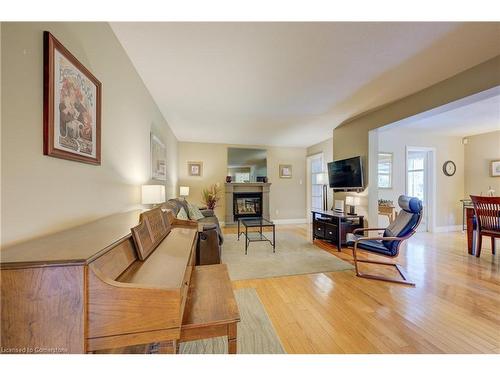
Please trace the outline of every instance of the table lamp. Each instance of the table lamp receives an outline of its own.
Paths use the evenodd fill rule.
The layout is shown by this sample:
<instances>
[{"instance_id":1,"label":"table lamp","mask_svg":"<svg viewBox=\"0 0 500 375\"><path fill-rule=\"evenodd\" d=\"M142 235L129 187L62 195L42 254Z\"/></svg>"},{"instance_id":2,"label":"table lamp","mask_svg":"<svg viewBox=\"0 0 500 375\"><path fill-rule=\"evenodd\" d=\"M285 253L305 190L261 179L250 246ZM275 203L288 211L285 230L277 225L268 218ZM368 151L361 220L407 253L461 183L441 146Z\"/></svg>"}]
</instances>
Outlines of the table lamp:
<instances>
[{"instance_id":1,"label":"table lamp","mask_svg":"<svg viewBox=\"0 0 500 375\"><path fill-rule=\"evenodd\" d=\"M355 215L355 207L360 205L360 197L352 196L347 196L345 202L346 205L350 207L349 208L348 214L353 215Z\"/></svg>"},{"instance_id":2,"label":"table lamp","mask_svg":"<svg viewBox=\"0 0 500 375\"><path fill-rule=\"evenodd\" d=\"M141 190L142 204L150 204L154 207L155 204L163 203L165 200L165 185L142 185Z\"/></svg>"},{"instance_id":3,"label":"table lamp","mask_svg":"<svg viewBox=\"0 0 500 375\"><path fill-rule=\"evenodd\" d=\"M185 200L188 195L189 197L189 186L180 186L179 191L180 198L181 197L185 198L183 199Z\"/></svg>"}]
</instances>

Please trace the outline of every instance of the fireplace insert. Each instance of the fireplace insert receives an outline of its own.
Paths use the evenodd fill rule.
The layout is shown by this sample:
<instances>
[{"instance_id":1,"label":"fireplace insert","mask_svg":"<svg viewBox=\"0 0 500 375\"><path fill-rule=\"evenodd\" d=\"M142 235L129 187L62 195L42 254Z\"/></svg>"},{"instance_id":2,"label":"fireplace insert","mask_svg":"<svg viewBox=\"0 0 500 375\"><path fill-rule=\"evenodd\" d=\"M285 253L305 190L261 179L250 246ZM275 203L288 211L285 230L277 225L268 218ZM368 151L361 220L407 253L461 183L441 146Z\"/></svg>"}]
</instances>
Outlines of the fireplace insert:
<instances>
[{"instance_id":1,"label":"fireplace insert","mask_svg":"<svg viewBox=\"0 0 500 375\"><path fill-rule=\"evenodd\" d=\"M234 219L236 222L239 218L248 217L262 217L262 193L234 193L233 198L233 211Z\"/></svg>"}]
</instances>

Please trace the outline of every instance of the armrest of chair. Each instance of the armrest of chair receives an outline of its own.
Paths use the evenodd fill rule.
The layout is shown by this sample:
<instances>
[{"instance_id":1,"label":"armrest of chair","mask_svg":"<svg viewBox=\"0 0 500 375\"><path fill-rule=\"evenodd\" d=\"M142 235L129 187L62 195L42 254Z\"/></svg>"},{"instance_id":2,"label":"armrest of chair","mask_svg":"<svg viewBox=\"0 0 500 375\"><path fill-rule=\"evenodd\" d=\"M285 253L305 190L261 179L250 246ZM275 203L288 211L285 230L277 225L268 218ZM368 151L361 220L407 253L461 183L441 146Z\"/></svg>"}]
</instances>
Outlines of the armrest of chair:
<instances>
[{"instance_id":1,"label":"armrest of chair","mask_svg":"<svg viewBox=\"0 0 500 375\"><path fill-rule=\"evenodd\" d=\"M382 231L386 229L387 228L357 228L359 229L355 229L352 233L366 232L371 231Z\"/></svg>"},{"instance_id":2,"label":"armrest of chair","mask_svg":"<svg viewBox=\"0 0 500 375\"><path fill-rule=\"evenodd\" d=\"M413 235L414 231L411 232L405 236L401 237L386 237L380 236L372 237L366 236L368 237L362 237L358 238L354 241L355 245L356 246L358 242L366 240L370 240L389 241L403 241L409 238Z\"/></svg>"}]
</instances>

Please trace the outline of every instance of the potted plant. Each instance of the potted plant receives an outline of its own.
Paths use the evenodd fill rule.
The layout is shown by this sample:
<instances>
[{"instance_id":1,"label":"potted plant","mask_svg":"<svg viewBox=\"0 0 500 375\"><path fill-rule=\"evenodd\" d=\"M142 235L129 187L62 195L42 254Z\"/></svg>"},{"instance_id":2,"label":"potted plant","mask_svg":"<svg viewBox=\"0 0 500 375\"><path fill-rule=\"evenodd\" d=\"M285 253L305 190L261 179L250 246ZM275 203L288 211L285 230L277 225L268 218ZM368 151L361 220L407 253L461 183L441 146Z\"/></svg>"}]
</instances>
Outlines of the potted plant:
<instances>
[{"instance_id":1,"label":"potted plant","mask_svg":"<svg viewBox=\"0 0 500 375\"><path fill-rule=\"evenodd\" d=\"M214 184L206 188L205 187L202 191L202 200L204 204L205 204L207 208L212 210L215 209L220 198L221 189L219 188L219 184Z\"/></svg>"}]
</instances>

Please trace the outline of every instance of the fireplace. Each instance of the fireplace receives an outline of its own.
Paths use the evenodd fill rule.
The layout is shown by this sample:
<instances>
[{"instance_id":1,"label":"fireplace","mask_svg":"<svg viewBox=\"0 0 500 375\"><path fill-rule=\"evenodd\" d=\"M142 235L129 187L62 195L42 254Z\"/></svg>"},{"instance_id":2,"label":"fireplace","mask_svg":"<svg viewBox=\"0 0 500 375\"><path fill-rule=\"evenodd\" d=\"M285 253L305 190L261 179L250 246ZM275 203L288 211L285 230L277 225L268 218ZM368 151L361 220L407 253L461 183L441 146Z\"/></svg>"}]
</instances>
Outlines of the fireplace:
<instances>
[{"instance_id":1,"label":"fireplace","mask_svg":"<svg viewBox=\"0 0 500 375\"><path fill-rule=\"evenodd\" d=\"M225 184L225 225L235 225L240 217L262 217L269 220L269 199L271 183L258 182L252 183L240 183L233 182ZM237 198L242 198L238 200Z\"/></svg>"},{"instance_id":2,"label":"fireplace","mask_svg":"<svg viewBox=\"0 0 500 375\"><path fill-rule=\"evenodd\" d=\"M233 193L233 211L234 219L236 222L239 218L250 217L262 217L262 193L258 192L245 192L241 193Z\"/></svg>"}]
</instances>

